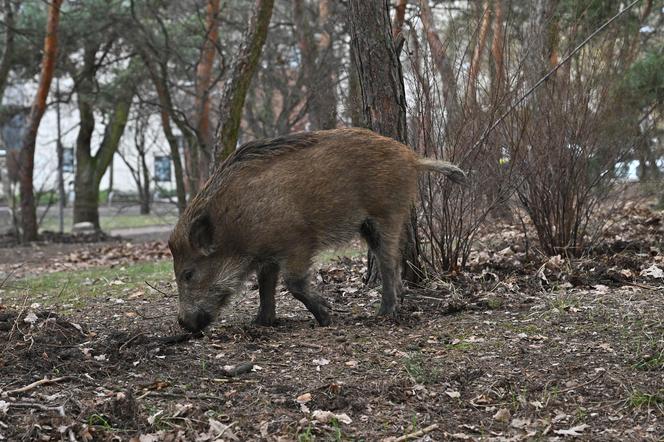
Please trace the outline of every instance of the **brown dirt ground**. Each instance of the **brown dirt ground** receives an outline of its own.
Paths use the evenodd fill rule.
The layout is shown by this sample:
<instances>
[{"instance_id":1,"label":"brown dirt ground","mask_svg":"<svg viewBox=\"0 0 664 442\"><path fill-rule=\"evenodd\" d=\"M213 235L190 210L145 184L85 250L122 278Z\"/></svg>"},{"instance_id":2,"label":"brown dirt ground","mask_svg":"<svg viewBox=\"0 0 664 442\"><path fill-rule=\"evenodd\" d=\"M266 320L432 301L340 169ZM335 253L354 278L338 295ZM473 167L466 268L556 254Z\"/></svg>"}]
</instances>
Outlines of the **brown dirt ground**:
<instances>
[{"instance_id":1,"label":"brown dirt ground","mask_svg":"<svg viewBox=\"0 0 664 442\"><path fill-rule=\"evenodd\" d=\"M283 291L278 301L279 325L268 329L250 324L257 307L257 290L252 280L215 325L201 337L182 336L175 322L176 299L148 291L112 304L102 296L65 315L30 306L21 300L0 306L0 437L9 440L270 440L377 440L411 434L414 440L629 440L664 440L664 298L662 280L639 274L650 265L662 266L662 221L650 213L633 213L629 222L608 231L599 249L580 260L526 257L516 227L499 226L500 233L483 233L481 251L473 252L469 271L408 292L403 302L400 322L375 318L380 291L363 286L364 261L343 259L320 267L315 282L334 308L333 326L320 329L303 307ZM45 378L59 380L22 391L11 391ZM253 363L253 370L233 375L231 366ZM158 288L172 294L172 281L163 281ZM332 411L333 420L320 411Z\"/></svg>"}]
</instances>

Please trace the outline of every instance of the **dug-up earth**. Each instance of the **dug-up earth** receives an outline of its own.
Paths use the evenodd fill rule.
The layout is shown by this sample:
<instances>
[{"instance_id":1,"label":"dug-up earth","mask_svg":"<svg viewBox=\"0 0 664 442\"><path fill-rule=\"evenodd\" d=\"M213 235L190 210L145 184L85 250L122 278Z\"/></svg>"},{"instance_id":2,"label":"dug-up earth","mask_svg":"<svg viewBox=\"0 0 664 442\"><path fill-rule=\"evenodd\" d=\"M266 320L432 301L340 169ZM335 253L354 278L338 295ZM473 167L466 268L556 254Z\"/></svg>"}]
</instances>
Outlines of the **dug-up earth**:
<instances>
[{"instance_id":1,"label":"dug-up earth","mask_svg":"<svg viewBox=\"0 0 664 442\"><path fill-rule=\"evenodd\" d=\"M251 324L257 305L257 286L251 280L213 327L201 336L184 335L175 322L176 300L164 244L92 244L32 263L40 275L25 268L8 271L0 293L0 440L252 441L377 440L595 440L664 440L664 220L661 213L633 209L606 231L597 249L580 259L544 258L532 246L527 255L520 230L507 224L481 235L466 272L447 276L405 293L400 321L375 318L380 290L362 285L365 263L361 258L328 260L316 268L315 284L334 308L333 326L321 328L299 303L282 290L278 300L279 325L268 329ZM161 273L137 274L132 269L159 266ZM48 277L60 282L51 286L42 282Z\"/></svg>"}]
</instances>

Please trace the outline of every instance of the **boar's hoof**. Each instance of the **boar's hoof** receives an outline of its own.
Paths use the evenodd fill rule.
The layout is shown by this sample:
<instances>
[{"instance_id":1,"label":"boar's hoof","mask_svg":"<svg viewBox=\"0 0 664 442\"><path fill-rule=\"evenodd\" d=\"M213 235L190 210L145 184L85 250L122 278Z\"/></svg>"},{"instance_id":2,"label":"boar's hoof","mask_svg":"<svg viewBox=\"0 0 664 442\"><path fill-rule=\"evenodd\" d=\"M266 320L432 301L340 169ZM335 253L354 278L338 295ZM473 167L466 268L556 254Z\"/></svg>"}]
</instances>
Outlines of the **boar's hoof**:
<instances>
[{"instance_id":1,"label":"boar's hoof","mask_svg":"<svg viewBox=\"0 0 664 442\"><path fill-rule=\"evenodd\" d=\"M275 317L273 316L264 316L259 314L255 318L253 322L255 324L259 326L261 326L270 327L275 325L277 321Z\"/></svg>"},{"instance_id":2,"label":"boar's hoof","mask_svg":"<svg viewBox=\"0 0 664 442\"><path fill-rule=\"evenodd\" d=\"M323 327L328 326L331 324L331 320L329 316L329 314L326 308L321 306L319 306L318 310L314 314L315 317L319 325Z\"/></svg>"},{"instance_id":3,"label":"boar's hoof","mask_svg":"<svg viewBox=\"0 0 664 442\"><path fill-rule=\"evenodd\" d=\"M378 313L378 316L382 316L396 318L398 317L398 310L396 306L397 305L393 305L387 306L388 305L381 304L381 306Z\"/></svg>"}]
</instances>

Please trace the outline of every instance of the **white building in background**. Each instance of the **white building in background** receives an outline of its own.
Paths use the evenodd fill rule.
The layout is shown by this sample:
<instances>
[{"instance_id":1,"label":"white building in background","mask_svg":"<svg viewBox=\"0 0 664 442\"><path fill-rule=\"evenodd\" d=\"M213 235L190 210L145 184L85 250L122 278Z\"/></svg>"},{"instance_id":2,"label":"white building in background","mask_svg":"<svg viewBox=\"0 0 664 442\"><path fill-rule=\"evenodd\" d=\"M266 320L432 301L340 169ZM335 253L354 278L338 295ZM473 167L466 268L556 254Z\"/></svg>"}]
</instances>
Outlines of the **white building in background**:
<instances>
[{"instance_id":1,"label":"white building in background","mask_svg":"<svg viewBox=\"0 0 664 442\"><path fill-rule=\"evenodd\" d=\"M57 189L57 154L56 150L58 129L56 105L54 104L56 93L56 80L52 84L47 107L39 128L36 145L34 179L35 191ZM146 152L146 160L151 177L151 187L154 193L160 189L166 192L175 191L175 178L168 144L164 138L160 121L157 115L152 115L145 136ZM132 112L119 148L119 153L114 156L112 167L113 190L117 193L137 193L137 187L131 172L121 155L137 170L139 170L137 152L135 146L135 127ZM60 105L60 129L64 153L64 178L66 191L73 197L74 188L75 148L80 116L74 98L71 103ZM6 106L23 107L29 110L36 88L34 83L23 87L7 87L2 104ZM0 127L0 157L4 157L10 151L20 149L20 132L16 129L22 117L18 115L13 128ZM99 147L107 121L100 114L96 114L95 129L92 140L93 155ZM102 178L100 187L102 191L109 188L111 177L110 166ZM63 91L71 91L71 80L65 79L60 81L60 86ZM4 158L0 162L0 176L4 180L7 175ZM0 195L7 191L0 186Z\"/></svg>"}]
</instances>

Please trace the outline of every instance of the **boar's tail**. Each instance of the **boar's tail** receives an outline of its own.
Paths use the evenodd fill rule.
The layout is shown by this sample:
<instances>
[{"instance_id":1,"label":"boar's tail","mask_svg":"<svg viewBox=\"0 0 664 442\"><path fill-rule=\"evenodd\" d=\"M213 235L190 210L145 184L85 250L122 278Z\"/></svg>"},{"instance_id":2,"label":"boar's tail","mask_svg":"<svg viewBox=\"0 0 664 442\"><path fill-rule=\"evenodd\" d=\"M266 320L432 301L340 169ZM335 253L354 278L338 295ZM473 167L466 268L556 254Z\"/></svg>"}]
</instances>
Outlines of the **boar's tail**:
<instances>
[{"instance_id":1,"label":"boar's tail","mask_svg":"<svg viewBox=\"0 0 664 442\"><path fill-rule=\"evenodd\" d=\"M451 180L453 182L457 184L464 184L466 180L466 173L458 167L448 162L439 160L421 158L417 160L417 165L418 169L432 171L441 173Z\"/></svg>"}]
</instances>

